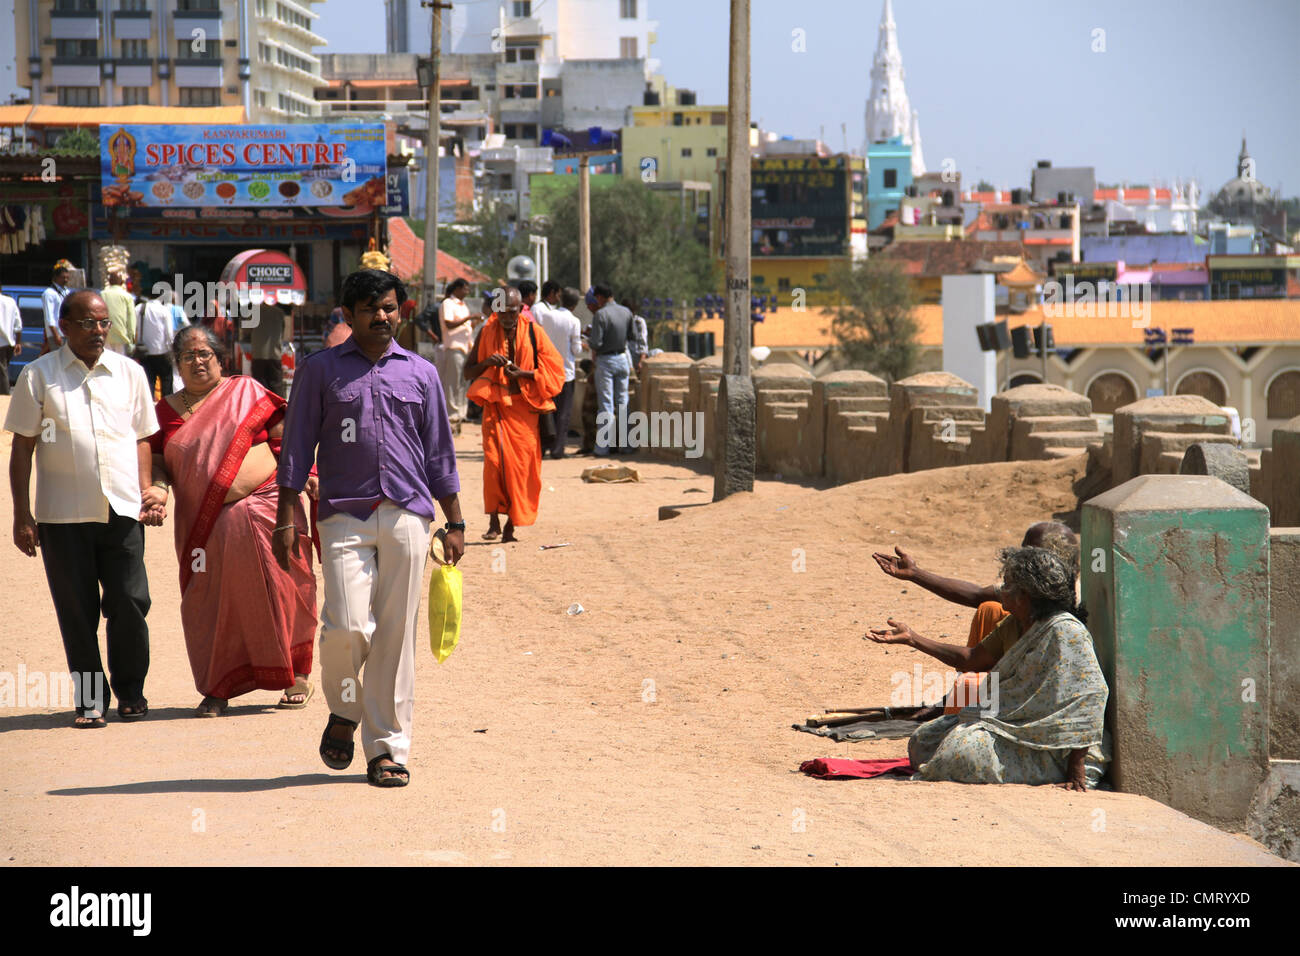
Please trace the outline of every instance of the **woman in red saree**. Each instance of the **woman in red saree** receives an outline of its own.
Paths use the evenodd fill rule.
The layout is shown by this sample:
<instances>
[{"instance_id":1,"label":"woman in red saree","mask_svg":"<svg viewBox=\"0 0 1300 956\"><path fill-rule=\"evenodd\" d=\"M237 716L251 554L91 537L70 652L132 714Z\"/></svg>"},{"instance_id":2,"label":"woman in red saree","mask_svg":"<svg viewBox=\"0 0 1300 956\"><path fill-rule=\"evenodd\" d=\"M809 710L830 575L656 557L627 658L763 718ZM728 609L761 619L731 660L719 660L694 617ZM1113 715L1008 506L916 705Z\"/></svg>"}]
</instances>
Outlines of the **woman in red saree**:
<instances>
[{"instance_id":1,"label":"woman in red saree","mask_svg":"<svg viewBox=\"0 0 1300 956\"><path fill-rule=\"evenodd\" d=\"M541 441L538 415L555 411L554 397L564 385L563 361L547 335L526 315L521 315L522 301L518 289L508 287L493 294L499 298L493 315L480 331L470 349L463 375L470 384L468 397L483 407L484 486L485 512L490 516L489 529L482 537L491 540L502 534L498 514L508 515L502 542L515 541L514 527L531 525L536 521L541 489Z\"/></svg>"},{"instance_id":2,"label":"woman in red saree","mask_svg":"<svg viewBox=\"0 0 1300 956\"><path fill-rule=\"evenodd\" d=\"M280 569L270 550L278 496L275 478L285 401L247 376L221 376L222 345L210 329L188 326L177 334L172 349L184 387L156 404L161 430L152 437L154 486L145 497L165 504L168 487L175 491L174 518L175 544L179 561L183 628L196 687L204 697L196 716L219 717L231 699L255 689L286 690L278 705L292 710L305 706L314 688L309 680L317 622L316 584L306 541L286 572ZM307 528L305 514L298 514L297 528Z\"/></svg>"}]
</instances>

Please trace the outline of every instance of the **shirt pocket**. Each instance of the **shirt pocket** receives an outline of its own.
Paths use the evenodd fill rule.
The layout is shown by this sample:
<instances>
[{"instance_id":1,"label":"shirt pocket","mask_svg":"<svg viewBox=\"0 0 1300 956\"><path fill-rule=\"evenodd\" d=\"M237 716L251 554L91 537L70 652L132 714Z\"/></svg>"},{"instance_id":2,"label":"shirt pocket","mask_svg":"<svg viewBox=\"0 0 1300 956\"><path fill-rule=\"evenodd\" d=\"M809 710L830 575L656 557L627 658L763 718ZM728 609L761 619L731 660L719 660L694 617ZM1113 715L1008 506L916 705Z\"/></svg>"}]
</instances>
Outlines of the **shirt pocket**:
<instances>
[{"instance_id":1,"label":"shirt pocket","mask_svg":"<svg viewBox=\"0 0 1300 956\"><path fill-rule=\"evenodd\" d=\"M417 431L424 425L425 395L419 387L413 384L400 383L383 388L381 392L384 402L388 420L407 430Z\"/></svg>"},{"instance_id":2,"label":"shirt pocket","mask_svg":"<svg viewBox=\"0 0 1300 956\"><path fill-rule=\"evenodd\" d=\"M350 443L357 440L356 435L359 430L369 425L365 420L366 403L365 398L365 386L359 382L327 386L325 391L322 421L322 436L323 440L331 432Z\"/></svg>"}]
</instances>

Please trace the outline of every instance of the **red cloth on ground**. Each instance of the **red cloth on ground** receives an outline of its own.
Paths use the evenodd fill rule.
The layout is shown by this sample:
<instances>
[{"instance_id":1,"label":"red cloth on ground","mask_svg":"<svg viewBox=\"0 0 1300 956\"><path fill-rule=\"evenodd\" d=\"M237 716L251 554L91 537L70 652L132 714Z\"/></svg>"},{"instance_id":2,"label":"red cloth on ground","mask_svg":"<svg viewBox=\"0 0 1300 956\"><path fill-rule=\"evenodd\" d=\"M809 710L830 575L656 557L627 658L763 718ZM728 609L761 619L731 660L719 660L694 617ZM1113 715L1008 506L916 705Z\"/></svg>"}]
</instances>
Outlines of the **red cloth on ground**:
<instances>
[{"instance_id":1,"label":"red cloth on ground","mask_svg":"<svg viewBox=\"0 0 1300 956\"><path fill-rule=\"evenodd\" d=\"M835 758L819 758L803 762L799 769L806 774L821 779L849 779L856 778L867 779L890 774L909 776L915 771L908 758L889 758L866 760Z\"/></svg>"}]
</instances>

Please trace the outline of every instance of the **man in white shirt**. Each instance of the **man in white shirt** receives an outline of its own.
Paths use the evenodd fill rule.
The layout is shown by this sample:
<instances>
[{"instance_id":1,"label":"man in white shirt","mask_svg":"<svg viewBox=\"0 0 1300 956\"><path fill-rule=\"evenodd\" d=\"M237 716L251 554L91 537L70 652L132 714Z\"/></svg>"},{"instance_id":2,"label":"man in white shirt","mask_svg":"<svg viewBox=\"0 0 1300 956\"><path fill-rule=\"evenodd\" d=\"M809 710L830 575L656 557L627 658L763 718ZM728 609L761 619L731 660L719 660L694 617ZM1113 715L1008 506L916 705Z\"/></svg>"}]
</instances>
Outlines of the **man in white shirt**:
<instances>
[{"instance_id":1,"label":"man in white shirt","mask_svg":"<svg viewBox=\"0 0 1300 956\"><path fill-rule=\"evenodd\" d=\"M473 340L470 310L464 302L464 297L469 288L469 282L461 277L452 281L446 288L446 296L441 305L439 317L442 349L440 354L441 364L438 370L445 394L450 420L454 423L464 420L467 411L466 386L463 373L468 352Z\"/></svg>"},{"instance_id":2,"label":"man in white shirt","mask_svg":"<svg viewBox=\"0 0 1300 956\"><path fill-rule=\"evenodd\" d=\"M49 352L64 345L59 329L59 318L62 301L72 292L68 285L72 269L71 262L61 258L54 266L52 284L44 290L42 296L45 330L45 349Z\"/></svg>"},{"instance_id":3,"label":"man in white shirt","mask_svg":"<svg viewBox=\"0 0 1300 956\"><path fill-rule=\"evenodd\" d=\"M0 395L10 395L9 372L8 366L13 356L21 352L22 324L21 312L17 303L12 297L3 294L3 290L0 286Z\"/></svg>"},{"instance_id":4,"label":"man in white shirt","mask_svg":"<svg viewBox=\"0 0 1300 956\"><path fill-rule=\"evenodd\" d=\"M146 292L146 300L138 308L137 335L138 357L144 369L150 394L155 394L155 386L160 385L161 389L157 394L163 398L174 391L170 348L173 336L174 317L171 308L157 291ZM262 321L266 320L264 307Z\"/></svg>"},{"instance_id":5,"label":"man in white shirt","mask_svg":"<svg viewBox=\"0 0 1300 956\"><path fill-rule=\"evenodd\" d=\"M148 713L144 684L149 662L147 615L151 602L143 559L144 534L141 522L159 525L165 516L163 500L151 486L152 462L148 437L159 429L143 372L133 361L104 348L111 322L106 304L97 292L81 290L65 298L59 325L65 345L26 365L16 384L3 427L14 434L10 472L16 547L33 558L39 544L71 674L79 728L102 727L110 699L117 696L119 719L140 719ZM105 619L111 673L106 683L96 634L101 610ZM34 453L36 468L36 504L34 517L28 497Z\"/></svg>"},{"instance_id":6,"label":"man in white shirt","mask_svg":"<svg viewBox=\"0 0 1300 956\"><path fill-rule=\"evenodd\" d=\"M565 457L565 446L571 418L577 362L584 347L581 336L581 322L572 312L582 296L576 289L568 288L562 290L555 281L549 280L542 286L541 297L532 311L563 360L565 373L565 383L560 393L555 396L555 410L556 436L549 455L555 460Z\"/></svg>"}]
</instances>

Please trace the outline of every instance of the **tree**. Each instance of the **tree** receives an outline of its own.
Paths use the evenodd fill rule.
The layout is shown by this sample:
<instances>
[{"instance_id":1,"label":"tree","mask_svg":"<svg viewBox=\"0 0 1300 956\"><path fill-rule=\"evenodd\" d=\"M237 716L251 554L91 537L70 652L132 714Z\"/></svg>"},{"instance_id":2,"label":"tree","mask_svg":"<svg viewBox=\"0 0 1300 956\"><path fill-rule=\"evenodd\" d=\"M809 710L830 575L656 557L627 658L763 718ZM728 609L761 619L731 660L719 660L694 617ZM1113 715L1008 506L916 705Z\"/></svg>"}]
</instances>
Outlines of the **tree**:
<instances>
[{"instance_id":1,"label":"tree","mask_svg":"<svg viewBox=\"0 0 1300 956\"><path fill-rule=\"evenodd\" d=\"M509 217L511 206L485 197L477 209L462 207L457 222L453 224L441 223L438 232L439 249L495 279L506 279L506 266L513 256L530 252L527 236L513 229ZM425 231L424 220L407 219L413 231L423 239Z\"/></svg>"},{"instance_id":2,"label":"tree","mask_svg":"<svg viewBox=\"0 0 1300 956\"><path fill-rule=\"evenodd\" d=\"M975 191L980 192L991 192L996 191L996 187L991 183L986 180L982 179L975 185Z\"/></svg>"},{"instance_id":3,"label":"tree","mask_svg":"<svg viewBox=\"0 0 1300 956\"><path fill-rule=\"evenodd\" d=\"M694 237L692 219L683 216L679 204L652 191L641 181L621 180L607 188L591 191L591 269L593 281L609 284L618 299L673 298L675 305L716 289L719 284L717 269L706 247ZM565 285L577 285L579 275L578 218L578 191L575 177L574 188L556 197L544 232L549 238L550 276Z\"/></svg>"},{"instance_id":4,"label":"tree","mask_svg":"<svg viewBox=\"0 0 1300 956\"><path fill-rule=\"evenodd\" d=\"M910 375L919 354L919 326L914 317L915 296L911 283L898 264L877 256L848 265L839 265L831 272L830 285L842 304L822 309L824 315L833 316L831 329L849 366L880 374L892 382Z\"/></svg>"}]
</instances>

